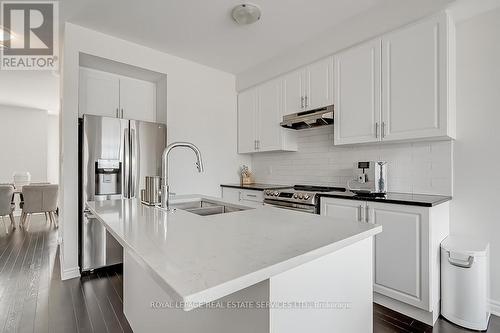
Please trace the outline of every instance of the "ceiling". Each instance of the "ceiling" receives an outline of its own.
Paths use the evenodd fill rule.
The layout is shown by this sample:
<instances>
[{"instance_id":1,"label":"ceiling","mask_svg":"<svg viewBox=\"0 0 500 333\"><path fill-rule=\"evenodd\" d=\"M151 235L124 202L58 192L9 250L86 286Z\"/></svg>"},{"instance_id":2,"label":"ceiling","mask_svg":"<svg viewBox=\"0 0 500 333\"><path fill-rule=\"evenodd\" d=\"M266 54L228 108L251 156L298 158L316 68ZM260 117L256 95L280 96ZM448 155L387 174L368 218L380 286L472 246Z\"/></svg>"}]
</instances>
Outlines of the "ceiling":
<instances>
[{"instance_id":1,"label":"ceiling","mask_svg":"<svg viewBox=\"0 0 500 333\"><path fill-rule=\"evenodd\" d=\"M61 0L61 18L82 26L108 34L235 74L239 73L313 37L313 36L376 6L384 5L392 0L251 0L262 9L262 19L253 25L239 26L234 23L230 15L232 8L243 1L236 0L106 0Z\"/></svg>"}]
</instances>

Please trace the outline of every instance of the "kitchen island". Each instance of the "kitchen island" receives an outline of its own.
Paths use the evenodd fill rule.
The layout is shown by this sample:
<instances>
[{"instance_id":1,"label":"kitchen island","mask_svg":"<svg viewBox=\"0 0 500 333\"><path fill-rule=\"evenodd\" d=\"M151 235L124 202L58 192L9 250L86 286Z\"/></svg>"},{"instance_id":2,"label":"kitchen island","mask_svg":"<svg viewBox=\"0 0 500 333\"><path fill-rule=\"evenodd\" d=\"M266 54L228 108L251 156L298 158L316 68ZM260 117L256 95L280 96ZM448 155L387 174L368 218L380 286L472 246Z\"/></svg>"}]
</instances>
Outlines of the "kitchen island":
<instances>
[{"instance_id":1,"label":"kitchen island","mask_svg":"<svg viewBox=\"0 0 500 333\"><path fill-rule=\"evenodd\" d=\"M203 216L181 209L168 212L162 209L143 205L136 198L88 203L88 208L124 248L124 312L134 332L307 332L370 332L372 328L373 236L382 231L380 226L349 221L332 221L327 217L270 207L251 209L231 206L234 212ZM185 203L206 201L223 203L220 199L194 195L178 197L171 203L181 208Z\"/></svg>"}]
</instances>

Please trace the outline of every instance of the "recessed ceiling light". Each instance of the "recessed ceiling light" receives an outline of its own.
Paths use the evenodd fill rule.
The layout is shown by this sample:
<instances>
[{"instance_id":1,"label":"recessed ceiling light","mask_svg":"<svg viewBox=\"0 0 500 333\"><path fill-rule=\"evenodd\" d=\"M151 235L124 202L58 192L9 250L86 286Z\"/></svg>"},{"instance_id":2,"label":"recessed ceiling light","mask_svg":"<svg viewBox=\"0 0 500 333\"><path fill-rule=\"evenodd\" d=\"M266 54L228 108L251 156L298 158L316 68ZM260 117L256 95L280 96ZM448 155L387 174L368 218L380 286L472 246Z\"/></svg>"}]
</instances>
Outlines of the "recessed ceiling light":
<instances>
[{"instance_id":1,"label":"recessed ceiling light","mask_svg":"<svg viewBox=\"0 0 500 333\"><path fill-rule=\"evenodd\" d=\"M232 16L236 23L241 25L245 25L253 23L259 20L261 16L261 11L259 7L255 5L251 4L241 4L233 8L232 12Z\"/></svg>"}]
</instances>

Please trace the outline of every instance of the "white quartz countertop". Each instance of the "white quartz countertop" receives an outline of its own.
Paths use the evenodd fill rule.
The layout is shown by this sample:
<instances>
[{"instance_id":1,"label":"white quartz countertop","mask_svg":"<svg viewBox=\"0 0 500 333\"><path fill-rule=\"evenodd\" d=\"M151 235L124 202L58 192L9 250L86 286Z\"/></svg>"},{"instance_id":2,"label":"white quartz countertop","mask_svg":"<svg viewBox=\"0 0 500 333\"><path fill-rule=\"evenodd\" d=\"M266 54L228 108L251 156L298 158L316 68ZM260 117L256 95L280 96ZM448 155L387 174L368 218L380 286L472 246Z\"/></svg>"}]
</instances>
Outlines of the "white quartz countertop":
<instances>
[{"instance_id":1,"label":"white quartz countertop","mask_svg":"<svg viewBox=\"0 0 500 333\"><path fill-rule=\"evenodd\" d=\"M95 216L119 242L126 249L135 257L174 301L182 302L184 310L189 310L205 303L210 302L270 278L276 275L345 247L382 231L382 226L352 221L333 222L330 218L317 215L265 206L248 210L208 216L200 216L180 209L170 212L157 208L143 205L136 199L124 199L93 202L86 204ZM200 195L179 196L172 200L172 204L204 198L221 201L221 199Z\"/></svg>"}]
</instances>

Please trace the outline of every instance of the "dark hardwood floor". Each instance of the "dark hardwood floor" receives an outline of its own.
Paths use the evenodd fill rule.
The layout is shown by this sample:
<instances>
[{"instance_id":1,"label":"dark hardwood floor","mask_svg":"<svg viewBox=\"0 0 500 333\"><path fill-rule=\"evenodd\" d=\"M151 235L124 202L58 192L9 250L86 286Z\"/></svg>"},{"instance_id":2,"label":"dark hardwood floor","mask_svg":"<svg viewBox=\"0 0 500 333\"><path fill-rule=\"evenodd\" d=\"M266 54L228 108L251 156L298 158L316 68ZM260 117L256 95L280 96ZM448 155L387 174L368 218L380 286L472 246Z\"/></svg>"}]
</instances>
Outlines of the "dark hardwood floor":
<instances>
[{"instance_id":1,"label":"dark hardwood floor","mask_svg":"<svg viewBox=\"0 0 500 333\"><path fill-rule=\"evenodd\" d=\"M24 332L45 333L59 332L63 333L80 332L132 332L123 312L122 305L122 277L121 272L110 270L100 272L80 278L64 281L60 281L59 261L56 230L46 225L44 215L32 217L31 227L28 232L18 228L6 235L3 226L0 226L0 332ZM397 332L424 332L455 333L470 332L440 318L434 328L378 305L374 305L374 333ZM488 332L500 333L500 318L492 316Z\"/></svg>"}]
</instances>

